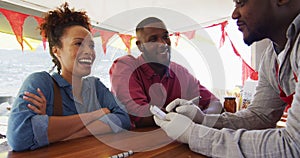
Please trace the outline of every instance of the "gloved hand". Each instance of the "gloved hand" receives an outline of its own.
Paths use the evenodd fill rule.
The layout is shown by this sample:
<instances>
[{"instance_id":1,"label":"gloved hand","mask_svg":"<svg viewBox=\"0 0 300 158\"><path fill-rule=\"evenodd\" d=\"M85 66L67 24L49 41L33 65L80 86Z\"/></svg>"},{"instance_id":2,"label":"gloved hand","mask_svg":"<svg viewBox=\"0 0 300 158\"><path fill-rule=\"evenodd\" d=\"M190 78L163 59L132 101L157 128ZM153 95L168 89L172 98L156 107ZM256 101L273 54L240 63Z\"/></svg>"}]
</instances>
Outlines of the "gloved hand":
<instances>
[{"instance_id":1,"label":"gloved hand","mask_svg":"<svg viewBox=\"0 0 300 158\"><path fill-rule=\"evenodd\" d=\"M162 120L155 116L154 115L154 119L155 123L159 126L166 132L169 137L173 139L183 143L187 143L189 142L189 138L191 134L193 127L195 123L192 120L185 116L177 113L171 112L166 115L166 120Z\"/></svg>"},{"instance_id":2,"label":"gloved hand","mask_svg":"<svg viewBox=\"0 0 300 158\"><path fill-rule=\"evenodd\" d=\"M174 111L180 114L184 115L188 117L195 122L201 124L203 120L205 115L199 107L191 102L184 99L181 99L177 98L167 105L166 110L168 112Z\"/></svg>"}]
</instances>

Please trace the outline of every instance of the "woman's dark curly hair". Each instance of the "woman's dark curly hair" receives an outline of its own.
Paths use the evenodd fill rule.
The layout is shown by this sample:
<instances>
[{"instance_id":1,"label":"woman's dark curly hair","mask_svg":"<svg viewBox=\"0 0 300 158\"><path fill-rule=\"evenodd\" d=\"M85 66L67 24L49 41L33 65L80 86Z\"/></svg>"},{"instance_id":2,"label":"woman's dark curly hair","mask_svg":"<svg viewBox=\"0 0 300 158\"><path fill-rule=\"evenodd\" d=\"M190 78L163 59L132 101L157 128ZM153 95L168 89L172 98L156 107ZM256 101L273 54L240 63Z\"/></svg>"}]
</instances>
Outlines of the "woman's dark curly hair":
<instances>
[{"instance_id":1,"label":"woman's dark curly hair","mask_svg":"<svg viewBox=\"0 0 300 158\"><path fill-rule=\"evenodd\" d=\"M75 11L74 8L70 10L68 3L66 2L56 9L48 12L46 14L44 17L44 22L39 26L40 32L40 33L44 38L48 39L50 53L52 57L52 62L55 64L50 72L57 66L57 70L59 74L60 73L61 67L61 65L57 58L53 53L52 48L53 46L57 46L60 48L62 47L62 43L60 40L64 33L66 28L76 25L82 26L90 31L91 27L90 20L85 11Z\"/></svg>"}]
</instances>

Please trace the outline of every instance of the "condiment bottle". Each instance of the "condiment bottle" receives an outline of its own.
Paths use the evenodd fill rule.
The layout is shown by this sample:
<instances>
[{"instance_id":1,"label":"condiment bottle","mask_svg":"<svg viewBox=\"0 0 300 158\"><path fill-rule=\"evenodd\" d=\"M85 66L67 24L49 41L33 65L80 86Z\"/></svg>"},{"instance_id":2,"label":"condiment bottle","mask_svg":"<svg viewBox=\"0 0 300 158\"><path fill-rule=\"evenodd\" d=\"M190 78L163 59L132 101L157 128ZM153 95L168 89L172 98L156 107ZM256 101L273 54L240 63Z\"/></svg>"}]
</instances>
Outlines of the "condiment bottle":
<instances>
[{"instance_id":1,"label":"condiment bottle","mask_svg":"<svg viewBox=\"0 0 300 158\"><path fill-rule=\"evenodd\" d=\"M228 97L224 97L224 108L226 112L228 112L235 113L236 111L236 107L237 105L235 99L237 99L233 96L226 96Z\"/></svg>"}]
</instances>

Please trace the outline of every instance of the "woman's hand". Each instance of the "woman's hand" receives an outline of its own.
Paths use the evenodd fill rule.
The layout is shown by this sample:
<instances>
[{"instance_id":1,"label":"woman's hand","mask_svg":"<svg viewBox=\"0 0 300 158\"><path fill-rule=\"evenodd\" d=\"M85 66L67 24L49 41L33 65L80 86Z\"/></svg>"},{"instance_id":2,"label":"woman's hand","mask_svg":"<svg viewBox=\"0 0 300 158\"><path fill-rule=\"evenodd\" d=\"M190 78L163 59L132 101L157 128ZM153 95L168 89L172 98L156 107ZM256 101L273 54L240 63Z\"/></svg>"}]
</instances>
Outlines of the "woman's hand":
<instances>
[{"instance_id":1,"label":"woman's hand","mask_svg":"<svg viewBox=\"0 0 300 158\"><path fill-rule=\"evenodd\" d=\"M95 111L90 112L89 114L92 116L93 120L96 120L100 118L106 114L110 113L110 110L107 108L102 108L100 109L99 109Z\"/></svg>"},{"instance_id":2,"label":"woman's hand","mask_svg":"<svg viewBox=\"0 0 300 158\"><path fill-rule=\"evenodd\" d=\"M110 110L107 108L102 108L91 112L79 114L82 122L86 125L96 120L97 120L106 114L110 113Z\"/></svg>"},{"instance_id":3,"label":"woman's hand","mask_svg":"<svg viewBox=\"0 0 300 158\"><path fill-rule=\"evenodd\" d=\"M31 104L28 104L27 107L36 113L40 115L45 115L46 113L46 109L47 101L44 95L40 89L38 87L37 91L39 95L39 96L29 92L24 92L24 94L23 99L29 102L31 102Z\"/></svg>"},{"instance_id":4,"label":"woman's hand","mask_svg":"<svg viewBox=\"0 0 300 158\"><path fill-rule=\"evenodd\" d=\"M100 109L95 111L95 113L96 113L98 118L99 118L106 114L110 113L110 110L107 108L102 108Z\"/></svg>"}]
</instances>

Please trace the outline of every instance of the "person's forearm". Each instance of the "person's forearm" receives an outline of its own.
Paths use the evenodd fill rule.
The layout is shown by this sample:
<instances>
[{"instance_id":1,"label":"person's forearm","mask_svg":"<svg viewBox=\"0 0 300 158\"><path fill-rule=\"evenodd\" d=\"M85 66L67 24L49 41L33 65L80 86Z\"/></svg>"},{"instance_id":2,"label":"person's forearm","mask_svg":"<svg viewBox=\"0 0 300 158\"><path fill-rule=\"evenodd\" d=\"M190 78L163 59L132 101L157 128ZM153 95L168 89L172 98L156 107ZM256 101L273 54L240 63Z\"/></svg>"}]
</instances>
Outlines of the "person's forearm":
<instances>
[{"instance_id":1,"label":"person's forearm","mask_svg":"<svg viewBox=\"0 0 300 158\"><path fill-rule=\"evenodd\" d=\"M248 131L245 129L231 130L233 129L223 128L222 130L218 130L210 128L200 125L195 125L190 136L189 141L189 146L192 151L211 157L267 157L271 155L271 157L299 157L298 139L293 139L300 135L298 131L290 131L286 128L278 129L256 130L252 130ZM295 125L299 124L298 121Z\"/></svg>"},{"instance_id":2,"label":"person's forearm","mask_svg":"<svg viewBox=\"0 0 300 158\"><path fill-rule=\"evenodd\" d=\"M112 132L112 130L109 125L106 124L99 120L96 120L89 124L84 127L70 136L63 140L68 140L72 139L79 138L91 135L96 135L108 133Z\"/></svg>"},{"instance_id":3,"label":"person's forearm","mask_svg":"<svg viewBox=\"0 0 300 158\"><path fill-rule=\"evenodd\" d=\"M92 122L96 120L105 114L102 110L98 110L97 111L75 115L67 116L51 116L49 117L48 130L48 139L49 143L50 143L62 140L70 136Z\"/></svg>"}]
</instances>

